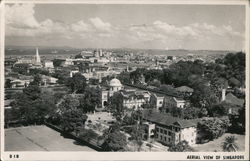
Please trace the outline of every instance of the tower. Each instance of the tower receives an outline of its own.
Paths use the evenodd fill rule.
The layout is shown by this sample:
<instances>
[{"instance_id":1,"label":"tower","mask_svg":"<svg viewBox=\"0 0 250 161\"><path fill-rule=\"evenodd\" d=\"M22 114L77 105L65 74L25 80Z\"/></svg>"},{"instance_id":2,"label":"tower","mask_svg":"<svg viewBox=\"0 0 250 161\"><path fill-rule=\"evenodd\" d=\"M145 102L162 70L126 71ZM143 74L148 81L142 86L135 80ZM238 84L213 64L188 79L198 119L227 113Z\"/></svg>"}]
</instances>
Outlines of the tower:
<instances>
[{"instance_id":1,"label":"tower","mask_svg":"<svg viewBox=\"0 0 250 161\"><path fill-rule=\"evenodd\" d=\"M39 55L38 48L36 48L36 63L39 64L41 63L40 56Z\"/></svg>"},{"instance_id":2,"label":"tower","mask_svg":"<svg viewBox=\"0 0 250 161\"><path fill-rule=\"evenodd\" d=\"M221 101L225 101L226 97L226 89L222 89L222 96Z\"/></svg>"},{"instance_id":3,"label":"tower","mask_svg":"<svg viewBox=\"0 0 250 161\"><path fill-rule=\"evenodd\" d=\"M99 55L101 58L103 55L103 53L101 49L100 48Z\"/></svg>"}]
</instances>

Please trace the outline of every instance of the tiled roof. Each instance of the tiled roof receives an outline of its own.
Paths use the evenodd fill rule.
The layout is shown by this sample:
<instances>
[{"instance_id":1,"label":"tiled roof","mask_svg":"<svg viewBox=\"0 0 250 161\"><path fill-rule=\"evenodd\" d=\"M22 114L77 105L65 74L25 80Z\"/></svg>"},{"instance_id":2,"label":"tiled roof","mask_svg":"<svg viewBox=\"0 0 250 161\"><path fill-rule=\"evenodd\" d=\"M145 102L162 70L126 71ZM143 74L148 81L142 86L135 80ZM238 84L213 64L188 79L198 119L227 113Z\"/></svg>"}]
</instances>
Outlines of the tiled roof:
<instances>
[{"instance_id":1,"label":"tiled roof","mask_svg":"<svg viewBox=\"0 0 250 161\"><path fill-rule=\"evenodd\" d=\"M156 93L154 94L158 97L164 97L164 95L162 94Z\"/></svg>"},{"instance_id":2,"label":"tiled roof","mask_svg":"<svg viewBox=\"0 0 250 161\"><path fill-rule=\"evenodd\" d=\"M187 86L183 86L175 88L175 90L179 91L180 92L191 92L195 91L191 88Z\"/></svg>"},{"instance_id":3,"label":"tiled roof","mask_svg":"<svg viewBox=\"0 0 250 161\"><path fill-rule=\"evenodd\" d=\"M177 123L179 124L181 128L185 128L195 126L197 125L198 119L194 119L186 120L171 116L170 114L162 113L158 112L154 110L144 110L142 111L143 115L143 118L149 121L163 125L170 126L172 126Z\"/></svg>"},{"instance_id":4,"label":"tiled roof","mask_svg":"<svg viewBox=\"0 0 250 161\"><path fill-rule=\"evenodd\" d=\"M228 93L226 96L225 102L228 103L240 106L243 106L244 102L244 100L242 99L240 99L235 96L231 93Z\"/></svg>"}]
</instances>

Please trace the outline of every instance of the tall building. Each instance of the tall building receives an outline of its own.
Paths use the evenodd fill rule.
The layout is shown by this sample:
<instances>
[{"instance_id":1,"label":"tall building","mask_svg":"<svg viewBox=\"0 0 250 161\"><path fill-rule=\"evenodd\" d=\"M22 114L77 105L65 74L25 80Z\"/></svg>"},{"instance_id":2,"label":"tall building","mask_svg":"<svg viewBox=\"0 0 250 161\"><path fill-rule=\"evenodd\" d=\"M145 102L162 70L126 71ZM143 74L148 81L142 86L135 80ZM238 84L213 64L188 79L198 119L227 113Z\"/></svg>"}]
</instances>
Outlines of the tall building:
<instances>
[{"instance_id":1,"label":"tall building","mask_svg":"<svg viewBox=\"0 0 250 161\"><path fill-rule=\"evenodd\" d=\"M41 60L39 55L38 48L36 48L36 63L39 64L41 63Z\"/></svg>"}]
</instances>

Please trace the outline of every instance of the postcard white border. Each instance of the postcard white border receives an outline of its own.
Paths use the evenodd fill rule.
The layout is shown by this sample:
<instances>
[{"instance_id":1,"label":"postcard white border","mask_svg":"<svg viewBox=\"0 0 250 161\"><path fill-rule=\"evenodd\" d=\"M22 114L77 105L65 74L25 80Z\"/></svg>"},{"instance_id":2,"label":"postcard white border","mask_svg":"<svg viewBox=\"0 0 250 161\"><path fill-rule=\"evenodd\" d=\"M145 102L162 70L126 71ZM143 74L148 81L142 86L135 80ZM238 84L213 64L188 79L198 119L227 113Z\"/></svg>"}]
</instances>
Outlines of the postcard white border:
<instances>
[{"instance_id":1,"label":"postcard white border","mask_svg":"<svg viewBox=\"0 0 250 161\"><path fill-rule=\"evenodd\" d=\"M0 71L1 75L0 80L1 84L0 88L1 92L0 98L1 112L1 141L1 159L4 160L70 160L186 160L187 155L200 155L201 157L205 155L210 155L214 156L218 155L222 157L226 155L244 155L245 160L249 160L249 49L249 39L250 35L249 28L250 30L249 21L249 1L245 0L139 0L74 0L3 0L0 5L1 17L0 21L1 25L0 32L0 47L1 52L0 57ZM51 4L114 4L182 4L221 5L245 5L246 11L245 43L246 61L246 127L245 152L227 153L229 152L190 152L186 153L180 152L112 152L56 152L43 152L27 151L23 152L19 151L11 152L7 152L3 151L4 149L4 96L4 35L5 31L4 27L4 3L28 3ZM20 159L9 159L9 154L19 154Z\"/></svg>"}]
</instances>

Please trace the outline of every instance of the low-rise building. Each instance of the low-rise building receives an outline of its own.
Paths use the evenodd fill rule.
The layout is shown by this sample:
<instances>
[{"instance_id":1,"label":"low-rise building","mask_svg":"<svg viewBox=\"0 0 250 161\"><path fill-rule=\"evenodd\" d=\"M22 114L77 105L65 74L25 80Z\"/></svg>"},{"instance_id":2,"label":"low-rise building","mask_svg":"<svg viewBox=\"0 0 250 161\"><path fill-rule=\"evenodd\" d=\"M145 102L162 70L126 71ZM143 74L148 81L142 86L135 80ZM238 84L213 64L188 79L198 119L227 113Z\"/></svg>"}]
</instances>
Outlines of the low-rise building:
<instances>
[{"instance_id":1,"label":"low-rise building","mask_svg":"<svg viewBox=\"0 0 250 161\"><path fill-rule=\"evenodd\" d=\"M164 95L163 94L153 93L151 96L150 100L150 104L155 108L158 109L163 107L164 97Z\"/></svg>"},{"instance_id":2,"label":"low-rise building","mask_svg":"<svg viewBox=\"0 0 250 161\"><path fill-rule=\"evenodd\" d=\"M168 114L159 113L159 112L152 110L143 110L143 118L145 122L143 124L145 129L145 133L144 137L145 139L154 138L155 140L167 145L175 145L182 141L186 140L189 144L190 145L192 145L196 143L197 133L197 125L198 119L186 120L181 119L176 117L173 117Z\"/></svg>"},{"instance_id":3,"label":"low-rise building","mask_svg":"<svg viewBox=\"0 0 250 161\"><path fill-rule=\"evenodd\" d=\"M148 96L149 95L141 91L122 91L120 92L123 98L123 107L125 107L129 109L136 109L140 108L143 104L147 103L148 99L144 96Z\"/></svg>"},{"instance_id":4,"label":"low-rise building","mask_svg":"<svg viewBox=\"0 0 250 161\"><path fill-rule=\"evenodd\" d=\"M48 60L44 61L43 64L44 68L54 68L53 62Z\"/></svg>"},{"instance_id":5,"label":"low-rise building","mask_svg":"<svg viewBox=\"0 0 250 161\"><path fill-rule=\"evenodd\" d=\"M188 101L185 100L181 98L170 96L165 96L164 99L164 104L162 110L164 112L169 112L169 109L172 108L184 108L188 105Z\"/></svg>"},{"instance_id":6,"label":"low-rise building","mask_svg":"<svg viewBox=\"0 0 250 161\"><path fill-rule=\"evenodd\" d=\"M42 75L41 78L42 78L42 82L43 82L45 86L49 84L56 84L58 79L50 76Z\"/></svg>"},{"instance_id":7,"label":"low-rise building","mask_svg":"<svg viewBox=\"0 0 250 161\"><path fill-rule=\"evenodd\" d=\"M193 95L191 94L195 91L193 89L187 86L181 86L174 89L176 90L176 91L184 94Z\"/></svg>"}]
</instances>

